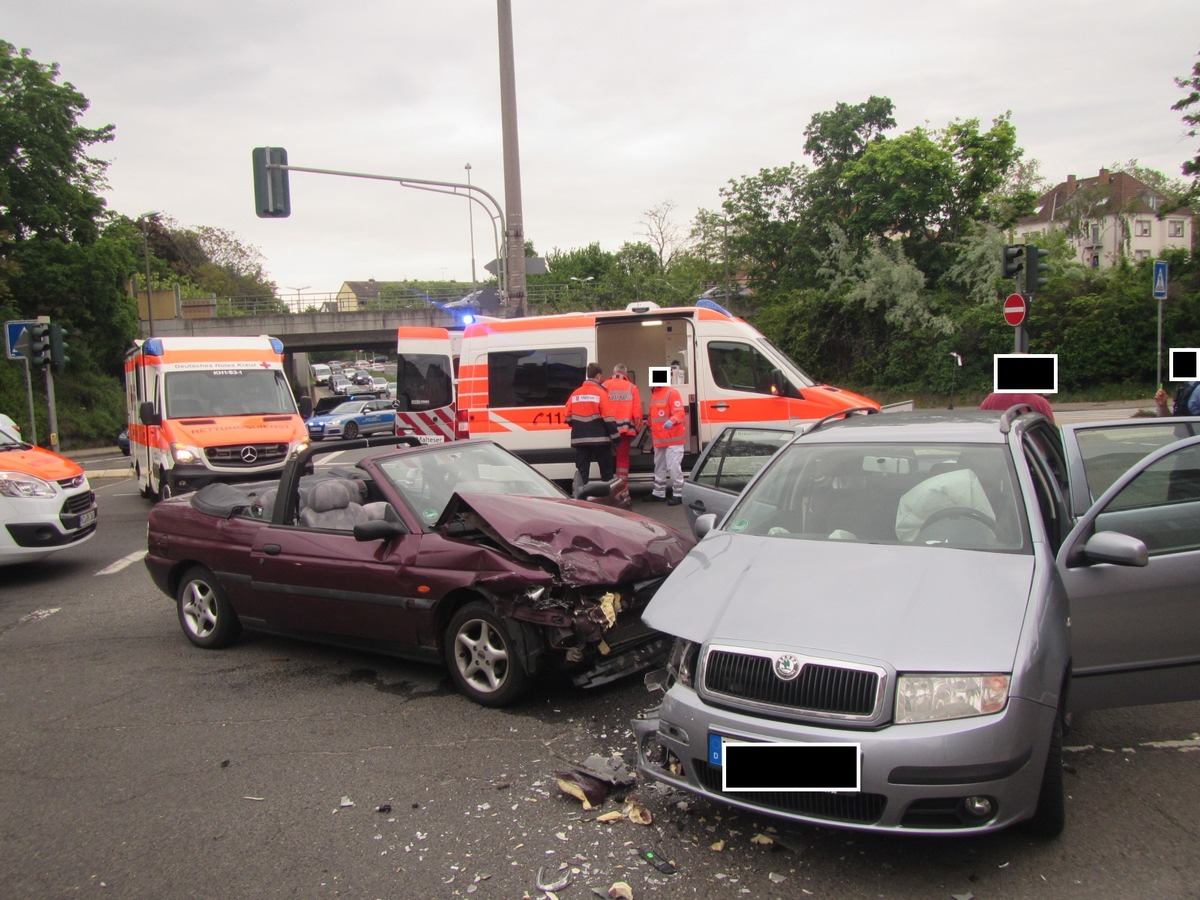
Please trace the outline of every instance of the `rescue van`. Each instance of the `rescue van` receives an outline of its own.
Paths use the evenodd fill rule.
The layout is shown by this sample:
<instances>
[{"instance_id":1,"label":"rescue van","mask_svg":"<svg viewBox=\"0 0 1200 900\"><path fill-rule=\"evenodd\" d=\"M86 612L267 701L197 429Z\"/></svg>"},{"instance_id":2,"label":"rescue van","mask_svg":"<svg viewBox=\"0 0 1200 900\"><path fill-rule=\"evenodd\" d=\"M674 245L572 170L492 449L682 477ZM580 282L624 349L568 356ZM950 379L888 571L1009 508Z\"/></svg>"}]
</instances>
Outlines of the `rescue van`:
<instances>
[{"instance_id":1,"label":"rescue van","mask_svg":"<svg viewBox=\"0 0 1200 900\"><path fill-rule=\"evenodd\" d=\"M479 319L459 333L439 328L399 328L398 337L397 395L410 394L398 413L398 430L416 433L424 442L480 437L493 439L556 480L571 480L575 460L563 411L566 398L584 381L587 362L599 362L607 379L618 362L626 365L641 394L644 415L651 395L650 370L668 368L689 409L685 466L728 425L779 424L799 425L847 408L880 406L864 396L813 380L748 323L709 300L699 300L695 306L663 308L648 302L630 304L626 310L503 319ZM637 438L631 458L631 482L650 481L653 465L649 436ZM430 372L439 380L436 389L427 385ZM444 372L454 372L456 381L440 381Z\"/></svg>"},{"instance_id":2,"label":"rescue van","mask_svg":"<svg viewBox=\"0 0 1200 900\"><path fill-rule=\"evenodd\" d=\"M231 482L269 478L279 473L291 455L308 446L307 428L282 368L283 342L264 335L255 337L158 337L136 342L125 361L131 466L144 496L161 499L217 481Z\"/></svg>"},{"instance_id":3,"label":"rescue van","mask_svg":"<svg viewBox=\"0 0 1200 900\"><path fill-rule=\"evenodd\" d=\"M82 468L70 459L23 441L17 428L0 422L0 566L36 561L52 553L86 542L96 531L98 515L96 497ZM0 420L11 422L7 417L0 416Z\"/></svg>"}]
</instances>

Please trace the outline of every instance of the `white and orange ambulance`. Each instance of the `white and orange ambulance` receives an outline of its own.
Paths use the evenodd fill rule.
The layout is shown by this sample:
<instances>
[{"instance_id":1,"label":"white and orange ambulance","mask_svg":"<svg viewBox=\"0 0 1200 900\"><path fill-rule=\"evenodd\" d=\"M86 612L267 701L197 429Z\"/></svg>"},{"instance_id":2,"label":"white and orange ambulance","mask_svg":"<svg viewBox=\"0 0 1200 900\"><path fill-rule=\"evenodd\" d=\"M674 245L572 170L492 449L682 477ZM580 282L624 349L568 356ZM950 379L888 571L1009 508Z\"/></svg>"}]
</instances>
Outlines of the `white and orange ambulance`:
<instances>
[{"instance_id":1,"label":"white and orange ambulance","mask_svg":"<svg viewBox=\"0 0 1200 900\"><path fill-rule=\"evenodd\" d=\"M308 445L307 430L282 366L283 345L278 339L264 335L255 337L158 337L136 342L126 357L125 367L131 465L144 496L161 499L217 481L231 482L269 478L279 473L291 455Z\"/></svg>"},{"instance_id":2,"label":"white and orange ambulance","mask_svg":"<svg viewBox=\"0 0 1200 900\"><path fill-rule=\"evenodd\" d=\"M397 397L402 397L397 429L416 433L423 442L482 437L497 441L556 480L570 480L575 467L563 407L569 394L584 381L587 362L598 361L608 376L615 364L624 363L640 388L644 405L650 397L649 370L674 366L674 383L689 405L687 463L728 425L772 423L802 424L844 409L880 406L870 399L836 387L817 383L748 323L710 301L700 299L694 307L663 308L648 302L631 304L626 310L505 319L480 319L459 333L437 328L399 328L398 337ZM637 441L631 461L631 482L648 481L652 475L652 453L649 440ZM453 371L456 380L440 378Z\"/></svg>"}]
</instances>

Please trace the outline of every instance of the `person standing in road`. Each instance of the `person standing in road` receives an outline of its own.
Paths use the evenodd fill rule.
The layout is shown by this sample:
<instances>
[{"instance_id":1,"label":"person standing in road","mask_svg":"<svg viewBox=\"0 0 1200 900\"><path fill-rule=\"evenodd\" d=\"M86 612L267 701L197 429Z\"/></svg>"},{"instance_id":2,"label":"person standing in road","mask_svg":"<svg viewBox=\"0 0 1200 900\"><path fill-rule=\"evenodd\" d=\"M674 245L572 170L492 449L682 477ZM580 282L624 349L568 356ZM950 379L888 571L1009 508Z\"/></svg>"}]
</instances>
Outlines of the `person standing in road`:
<instances>
[{"instance_id":1,"label":"person standing in road","mask_svg":"<svg viewBox=\"0 0 1200 900\"><path fill-rule=\"evenodd\" d=\"M571 445L574 449L577 473L576 480L577 487L588 483L592 461L598 464L601 480L612 481L614 473L613 440L617 434L617 427L613 417L607 390L601 380L603 369L597 362L587 364L586 373L587 380L570 395L565 404L565 421L571 428Z\"/></svg>"},{"instance_id":2,"label":"person standing in road","mask_svg":"<svg viewBox=\"0 0 1200 900\"><path fill-rule=\"evenodd\" d=\"M1159 417L1195 415L1200 415L1200 388L1200 381L1190 381L1178 388L1173 399L1172 405L1168 408L1168 395L1161 385L1154 397Z\"/></svg>"},{"instance_id":3,"label":"person standing in road","mask_svg":"<svg viewBox=\"0 0 1200 900\"><path fill-rule=\"evenodd\" d=\"M654 457L654 486L648 501L653 502L666 501L668 505L679 505L682 501L683 480L682 462L687 436L687 414L680 393L671 385L655 385L652 389L649 411L649 415ZM667 500L666 493L668 479L671 485L672 495Z\"/></svg>"},{"instance_id":4,"label":"person standing in road","mask_svg":"<svg viewBox=\"0 0 1200 900\"><path fill-rule=\"evenodd\" d=\"M633 438L637 433L642 421L642 404L639 389L629 378L627 367L623 364L618 364L613 367L613 374L603 385L608 392L610 404L617 429L617 437L615 441L615 475L627 485L630 469L630 451Z\"/></svg>"},{"instance_id":5,"label":"person standing in road","mask_svg":"<svg viewBox=\"0 0 1200 900\"><path fill-rule=\"evenodd\" d=\"M1004 411L1018 404L1025 404L1047 417L1050 421L1054 423L1054 415L1052 407L1049 402L1043 395L1035 393L1004 393L994 392L985 397L979 406L979 410Z\"/></svg>"}]
</instances>

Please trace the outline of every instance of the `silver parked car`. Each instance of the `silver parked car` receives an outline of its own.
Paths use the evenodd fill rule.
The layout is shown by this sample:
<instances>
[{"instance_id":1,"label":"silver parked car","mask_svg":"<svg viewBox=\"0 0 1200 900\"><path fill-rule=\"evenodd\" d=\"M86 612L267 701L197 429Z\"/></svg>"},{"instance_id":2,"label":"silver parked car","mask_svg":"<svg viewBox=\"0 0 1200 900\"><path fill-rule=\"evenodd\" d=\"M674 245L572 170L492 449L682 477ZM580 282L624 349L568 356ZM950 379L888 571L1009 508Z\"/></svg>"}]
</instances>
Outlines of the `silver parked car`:
<instances>
[{"instance_id":1,"label":"silver parked car","mask_svg":"<svg viewBox=\"0 0 1200 900\"><path fill-rule=\"evenodd\" d=\"M642 774L732 805L799 821L877 831L944 834L992 831L1020 822L1046 836L1061 832L1065 817L1061 759L1063 722L1069 710L1195 699L1200 689L1200 419L1154 419L1059 428L1028 409L996 413L908 413L848 417L816 424L768 459L720 523L710 514L695 521L703 538L657 593L642 619L676 638L659 705L634 723Z\"/></svg>"}]
</instances>

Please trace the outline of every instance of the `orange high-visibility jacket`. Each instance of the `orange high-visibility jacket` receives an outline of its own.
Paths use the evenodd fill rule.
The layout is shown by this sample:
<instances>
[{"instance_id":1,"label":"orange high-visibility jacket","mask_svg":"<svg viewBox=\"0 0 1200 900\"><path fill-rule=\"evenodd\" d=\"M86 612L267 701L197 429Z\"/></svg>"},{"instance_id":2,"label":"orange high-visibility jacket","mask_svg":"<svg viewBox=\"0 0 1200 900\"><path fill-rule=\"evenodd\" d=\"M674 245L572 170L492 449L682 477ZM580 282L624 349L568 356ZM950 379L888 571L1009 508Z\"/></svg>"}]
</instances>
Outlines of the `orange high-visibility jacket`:
<instances>
[{"instance_id":1,"label":"orange high-visibility jacket","mask_svg":"<svg viewBox=\"0 0 1200 900\"><path fill-rule=\"evenodd\" d=\"M614 375L603 384L608 392L611 409L619 434L635 436L642 420L642 405L638 387L626 377L621 375Z\"/></svg>"},{"instance_id":2,"label":"orange high-visibility jacket","mask_svg":"<svg viewBox=\"0 0 1200 900\"><path fill-rule=\"evenodd\" d=\"M649 409L649 418L654 448L683 444L687 441L686 416L686 409L679 393L675 388L668 386L655 386L652 391Z\"/></svg>"},{"instance_id":3,"label":"orange high-visibility jacket","mask_svg":"<svg viewBox=\"0 0 1200 900\"><path fill-rule=\"evenodd\" d=\"M565 422L571 426L571 447L609 444L618 431L610 407L608 394L603 384L592 380L587 380L569 396L565 405Z\"/></svg>"}]
</instances>

